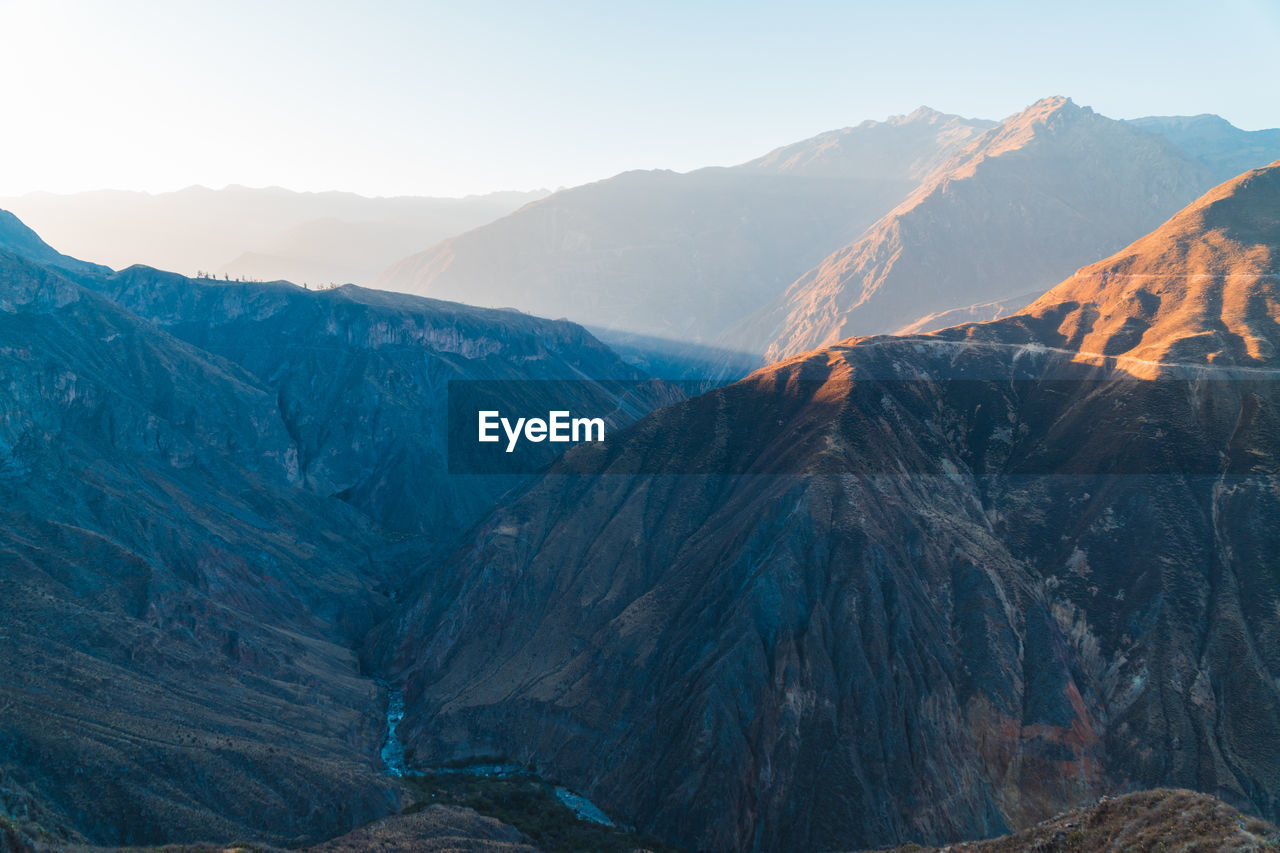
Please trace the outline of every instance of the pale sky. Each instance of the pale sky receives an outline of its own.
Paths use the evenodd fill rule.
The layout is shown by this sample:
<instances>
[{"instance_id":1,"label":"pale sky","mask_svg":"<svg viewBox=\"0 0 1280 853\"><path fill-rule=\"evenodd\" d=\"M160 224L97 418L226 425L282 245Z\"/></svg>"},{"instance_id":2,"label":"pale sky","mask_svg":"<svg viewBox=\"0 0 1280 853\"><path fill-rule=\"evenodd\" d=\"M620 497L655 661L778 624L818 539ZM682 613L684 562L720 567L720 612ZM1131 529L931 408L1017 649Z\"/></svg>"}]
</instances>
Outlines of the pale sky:
<instances>
[{"instance_id":1,"label":"pale sky","mask_svg":"<svg viewBox=\"0 0 1280 853\"><path fill-rule=\"evenodd\" d=\"M1280 0L1129 2L728 2L484 0L356 3L229 0L0 0L0 195L109 188L166 191L192 185L278 185L297 190L348 190L368 195L447 195L580 184L634 168L687 169L740 162L821 131L910 111L921 104L968 116L1001 118L1048 94L1063 94L1110 117L1214 112L1247 129L1280 126Z\"/></svg>"}]
</instances>

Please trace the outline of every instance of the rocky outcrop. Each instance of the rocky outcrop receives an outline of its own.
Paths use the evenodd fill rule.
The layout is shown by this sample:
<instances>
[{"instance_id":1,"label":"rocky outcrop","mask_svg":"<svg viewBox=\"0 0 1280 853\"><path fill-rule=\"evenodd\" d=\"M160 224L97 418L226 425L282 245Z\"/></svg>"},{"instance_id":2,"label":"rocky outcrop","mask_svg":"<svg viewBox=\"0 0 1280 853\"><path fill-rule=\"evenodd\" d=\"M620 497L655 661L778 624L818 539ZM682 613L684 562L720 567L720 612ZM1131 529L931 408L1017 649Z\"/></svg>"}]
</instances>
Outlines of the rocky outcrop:
<instances>
[{"instance_id":1,"label":"rocky outcrop","mask_svg":"<svg viewBox=\"0 0 1280 853\"><path fill-rule=\"evenodd\" d=\"M425 853L537 853L537 849L515 828L462 807L433 805L413 813L392 816L360 828L346 835L308 849L312 853L356 853L371 850Z\"/></svg>"}]
</instances>

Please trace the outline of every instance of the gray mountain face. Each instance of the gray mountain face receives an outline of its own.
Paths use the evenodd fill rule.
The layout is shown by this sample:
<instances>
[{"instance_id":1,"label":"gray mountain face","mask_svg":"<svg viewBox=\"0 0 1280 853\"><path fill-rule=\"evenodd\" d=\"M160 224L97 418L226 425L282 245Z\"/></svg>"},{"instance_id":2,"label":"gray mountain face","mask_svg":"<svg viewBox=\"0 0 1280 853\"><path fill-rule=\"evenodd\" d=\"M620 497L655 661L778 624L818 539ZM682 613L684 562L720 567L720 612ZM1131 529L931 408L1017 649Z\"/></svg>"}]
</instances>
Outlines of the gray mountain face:
<instances>
[{"instance_id":1,"label":"gray mountain face","mask_svg":"<svg viewBox=\"0 0 1280 853\"><path fill-rule=\"evenodd\" d=\"M907 117L845 129L789 146L741 166L688 173L634 172L558 193L502 219L403 260L374 282L375 286L491 306L512 306L546 316L567 316L594 328L689 343L706 342L771 298L834 247L853 238L907 195L933 161L953 154L989 124L921 110Z\"/></svg>"},{"instance_id":2,"label":"gray mountain face","mask_svg":"<svg viewBox=\"0 0 1280 853\"><path fill-rule=\"evenodd\" d=\"M63 841L132 844L248 838L287 845L330 838L397 809L401 801L380 760L385 695L359 663L357 651L407 575L521 477L447 477L444 402L450 379L503 379L522 396L513 405L547 408L540 380L573 378L583 401L630 419L658 404L662 391L631 382L623 400L614 385L591 378L635 380L639 375L576 325L352 288L313 293L289 285L213 284L141 267L113 273L82 266L72 273L0 252L0 540L0 773L4 814L37 824ZM6 238L5 246L48 256L44 242Z\"/></svg>"},{"instance_id":3,"label":"gray mountain face","mask_svg":"<svg viewBox=\"0 0 1280 853\"><path fill-rule=\"evenodd\" d=\"M725 349L763 347L764 361L772 361L858 335L931 330L962 321L992 319L1018 309L1082 265L1114 251L1148 231L1225 177L1220 162L1208 162L1197 148L1189 150L1139 128L1143 122L1116 122L1061 98L1043 100L986 133L856 242L834 253L795 282L786 293L721 340ZM1249 134L1228 134L1216 155L1266 165Z\"/></svg>"},{"instance_id":4,"label":"gray mountain face","mask_svg":"<svg viewBox=\"0 0 1280 853\"><path fill-rule=\"evenodd\" d=\"M284 283L256 285L194 281L141 266L88 282L121 305L184 340L245 368L276 394L280 417L296 445L301 484L321 494L339 496L389 530L445 541L477 519L500 495L521 482L517 477L450 477L447 454L448 393L450 380L508 381L512 390L532 389L533 399L522 400L522 409L545 412L558 402L552 385L538 380L637 380L644 378L576 324L543 320L512 311L498 311L348 286L315 294ZM583 411L619 411L622 422L634 419L678 392L656 389L619 403L611 390L586 384L587 398L579 401Z\"/></svg>"},{"instance_id":5,"label":"gray mountain face","mask_svg":"<svg viewBox=\"0 0 1280 853\"><path fill-rule=\"evenodd\" d=\"M1005 833L1114 792L1164 785L1202 789L1265 817L1280 814L1280 592L1276 517L1280 510L1280 398L1274 382L1280 325L1280 163L1218 188L1163 228L1052 292L1026 314L931 335L860 339L786 360L727 387L652 414L601 447L571 450L547 478L502 504L406 601L393 654L408 700L400 732L423 763L493 754L533 763L623 819L690 848L713 850L858 849L908 841L938 843Z\"/></svg>"},{"instance_id":6,"label":"gray mountain face","mask_svg":"<svg viewBox=\"0 0 1280 853\"><path fill-rule=\"evenodd\" d=\"M193 275L197 272L262 281L286 279L300 284L365 283L389 264L411 252L498 218L547 193L500 193L456 199L420 197L370 198L343 192L301 193L281 189L231 186L220 190L192 187L176 192L154 194L118 191L102 191L62 195L43 193L0 199L0 207L9 208L63 250L117 269L140 263Z\"/></svg>"},{"instance_id":7,"label":"gray mountain face","mask_svg":"<svg viewBox=\"0 0 1280 853\"><path fill-rule=\"evenodd\" d=\"M367 558L380 541L369 522L340 501L300 489L297 450L278 414L275 395L245 372L174 338L48 269L8 256L0 261L0 368L6 387L0 411L0 582L3 592L0 644L0 769L8 814L29 815L58 834L116 843L259 835L280 841L329 835L392 809L396 797L369 757L378 742L379 691L361 675L349 639L362 633L385 595L375 591L383 579Z\"/></svg>"},{"instance_id":8,"label":"gray mountain face","mask_svg":"<svg viewBox=\"0 0 1280 853\"><path fill-rule=\"evenodd\" d=\"M892 117L885 121L865 121L856 126L828 132L777 149L764 156L740 165L739 169L769 173L831 178L881 179L889 176L921 182L962 150L982 132L995 126L997 122L962 118L922 107L907 115Z\"/></svg>"},{"instance_id":9,"label":"gray mountain face","mask_svg":"<svg viewBox=\"0 0 1280 853\"><path fill-rule=\"evenodd\" d=\"M1225 181L1243 172L1272 162L1280 158L1280 129L1246 131L1235 127L1220 116L1206 114L1194 116L1154 116L1135 119L1126 122L1140 129L1163 137L1210 168L1216 181Z\"/></svg>"}]
</instances>

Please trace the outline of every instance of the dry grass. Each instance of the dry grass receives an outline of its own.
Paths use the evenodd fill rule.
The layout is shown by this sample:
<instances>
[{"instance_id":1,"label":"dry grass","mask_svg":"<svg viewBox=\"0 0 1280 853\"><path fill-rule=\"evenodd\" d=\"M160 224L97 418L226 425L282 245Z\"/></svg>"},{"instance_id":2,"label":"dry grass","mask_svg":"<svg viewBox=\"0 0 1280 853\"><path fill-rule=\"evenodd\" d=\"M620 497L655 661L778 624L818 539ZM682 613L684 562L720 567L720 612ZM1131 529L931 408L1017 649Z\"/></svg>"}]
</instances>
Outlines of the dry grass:
<instances>
[{"instance_id":1,"label":"dry grass","mask_svg":"<svg viewBox=\"0 0 1280 853\"><path fill-rule=\"evenodd\" d=\"M1077 809L1017 833L990 840L949 845L941 850L951 853L1121 853L1221 853L1241 851L1280 851L1280 829L1268 822L1246 815L1210 796L1185 790L1158 789L1105 799L1094 806ZM940 849L906 845L891 849L893 853L922 853Z\"/></svg>"}]
</instances>

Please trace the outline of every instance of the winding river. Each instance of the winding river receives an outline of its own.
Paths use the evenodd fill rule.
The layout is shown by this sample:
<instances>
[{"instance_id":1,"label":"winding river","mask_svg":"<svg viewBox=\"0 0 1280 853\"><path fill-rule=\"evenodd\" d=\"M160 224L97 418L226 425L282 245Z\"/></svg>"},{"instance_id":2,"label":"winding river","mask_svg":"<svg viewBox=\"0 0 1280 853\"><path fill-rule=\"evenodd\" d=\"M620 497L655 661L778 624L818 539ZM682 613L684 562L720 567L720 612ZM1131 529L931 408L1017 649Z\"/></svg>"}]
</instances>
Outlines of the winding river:
<instances>
[{"instance_id":1,"label":"winding river","mask_svg":"<svg viewBox=\"0 0 1280 853\"><path fill-rule=\"evenodd\" d=\"M397 734L397 729L405 714L405 701L403 691L394 689L382 682L387 694L387 708L385 716L386 735L380 754L389 775L400 778L418 771L410 771L406 768L404 747ZM604 812L584 797L561 786L554 786L553 791L555 798L570 808L578 819L611 827L615 825ZM457 768L441 768L434 772L455 773L483 776L504 777L529 773L527 769L518 765L502 764L481 764Z\"/></svg>"}]
</instances>

